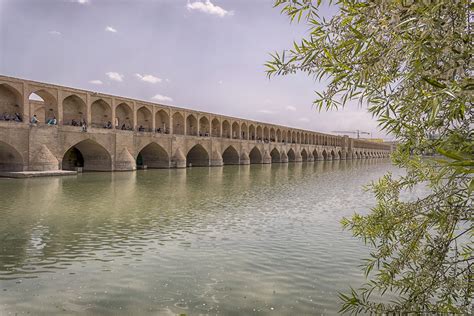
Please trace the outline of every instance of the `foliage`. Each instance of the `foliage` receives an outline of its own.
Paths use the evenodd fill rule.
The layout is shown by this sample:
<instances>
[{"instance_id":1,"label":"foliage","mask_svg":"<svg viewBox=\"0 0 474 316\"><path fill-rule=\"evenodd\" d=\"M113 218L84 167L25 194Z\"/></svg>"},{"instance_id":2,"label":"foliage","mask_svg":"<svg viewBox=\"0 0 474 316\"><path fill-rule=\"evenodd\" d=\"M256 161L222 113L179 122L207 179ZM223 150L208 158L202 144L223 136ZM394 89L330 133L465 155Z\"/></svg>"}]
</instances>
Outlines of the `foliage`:
<instances>
[{"instance_id":1,"label":"foliage","mask_svg":"<svg viewBox=\"0 0 474 316\"><path fill-rule=\"evenodd\" d=\"M381 128L395 137L399 144L392 156L393 163L407 171L400 179L388 174L370 186L377 200L376 206L365 216L355 214L351 219L342 219L343 226L372 247L371 257L363 264L368 281L361 288L340 296L343 302L341 311L353 313L412 312L471 313L474 290L472 241L474 236L472 193L474 189L474 158L472 93L474 89L472 61L472 35L470 31L473 5L466 0L338 0L323 4L321 0L276 0L275 5L293 21L306 23L309 28L308 36L293 45L292 49L274 55L266 64L268 77L303 72L327 82L326 90L316 93L315 105L321 110L342 108L352 100L357 100L377 118ZM421 186L426 193L411 201L404 197L407 190L418 190ZM390 292L399 298L395 301L380 303L373 294L385 295ZM333 8L335 13L328 17L321 16L326 5Z\"/></svg>"}]
</instances>

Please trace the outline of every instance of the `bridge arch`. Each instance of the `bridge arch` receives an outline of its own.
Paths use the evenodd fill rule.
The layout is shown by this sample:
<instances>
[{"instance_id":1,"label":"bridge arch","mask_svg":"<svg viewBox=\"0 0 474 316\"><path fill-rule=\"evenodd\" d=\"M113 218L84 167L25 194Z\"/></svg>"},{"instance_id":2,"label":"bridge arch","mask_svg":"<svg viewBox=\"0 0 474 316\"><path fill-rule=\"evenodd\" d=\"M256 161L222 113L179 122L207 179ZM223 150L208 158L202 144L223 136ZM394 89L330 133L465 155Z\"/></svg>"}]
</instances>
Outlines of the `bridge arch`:
<instances>
[{"instance_id":1,"label":"bridge arch","mask_svg":"<svg viewBox=\"0 0 474 316\"><path fill-rule=\"evenodd\" d=\"M330 158L331 160L335 160L336 158L336 156L334 150L331 150L330 154Z\"/></svg>"},{"instance_id":2,"label":"bridge arch","mask_svg":"<svg viewBox=\"0 0 474 316\"><path fill-rule=\"evenodd\" d=\"M276 132L276 142L280 143L281 141L282 143L282 134L280 129L277 129Z\"/></svg>"},{"instance_id":3,"label":"bridge arch","mask_svg":"<svg viewBox=\"0 0 474 316\"><path fill-rule=\"evenodd\" d=\"M210 127L209 120L206 116L202 116L199 121L199 136L210 136Z\"/></svg>"},{"instance_id":4,"label":"bridge arch","mask_svg":"<svg viewBox=\"0 0 474 316\"><path fill-rule=\"evenodd\" d=\"M115 120L114 124L116 129L127 130L129 130L133 128L133 112L131 108L127 103L123 102L116 106L115 113Z\"/></svg>"},{"instance_id":5,"label":"bridge arch","mask_svg":"<svg viewBox=\"0 0 474 316\"><path fill-rule=\"evenodd\" d=\"M237 165L240 163L240 159L239 154L235 148L231 145L227 147L222 154L222 157L224 165Z\"/></svg>"},{"instance_id":6,"label":"bridge arch","mask_svg":"<svg viewBox=\"0 0 474 316\"><path fill-rule=\"evenodd\" d=\"M277 148L274 148L270 153L271 159L273 164L274 163L280 163L281 161L281 155Z\"/></svg>"},{"instance_id":7,"label":"bridge arch","mask_svg":"<svg viewBox=\"0 0 474 316\"><path fill-rule=\"evenodd\" d=\"M50 92L45 89L35 89L29 94L30 112L31 117L35 114L40 123L47 123L50 119L59 117L58 113L58 105L57 100Z\"/></svg>"},{"instance_id":8,"label":"bridge arch","mask_svg":"<svg viewBox=\"0 0 474 316\"><path fill-rule=\"evenodd\" d=\"M197 136L198 134L198 125L196 117L193 114L189 114L186 119L186 134L192 136Z\"/></svg>"},{"instance_id":9,"label":"bridge arch","mask_svg":"<svg viewBox=\"0 0 474 316\"><path fill-rule=\"evenodd\" d=\"M216 118L214 118L211 123L212 127L211 137L221 137L221 125L218 119Z\"/></svg>"},{"instance_id":10,"label":"bridge arch","mask_svg":"<svg viewBox=\"0 0 474 316\"><path fill-rule=\"evenodd\" d=\"M149 132L152 131L152 113L148 107L144 105L144 106L140 107L137 112L137 128L140 130Z\"/></svg>"},{"instance_id":11,"label":"bridge arch","mask_svg":"<svg viewBox=\"0 0 474 316\"><path fill-rule=\"evenodd\" d=\"M240 124L239 126L238 122L234 122L232 125L232 138L235 139L239 139L241 138L240 129Z\"/></svg>"},{"instance_id":12,"label":"bridge arch","mask_svg":"<svg viewBox=\"0 0 474 316\"><path fill-rule=\"evenodd\" d=\"M242 139L248 140L249 138L248 128L246 123L244 123L246 122L242 123L241 128L241 133Z\"/></svg>"},{"instance_id":13,"label":"bridge arch","mask_svg":"<svg viewBox=\"0 0 474 316\"><path fill-rule=\"evenodd\" d=\"M101 128L105 126L108 122L112 123L112 111L110 105L102 99L98 99L91 104L91 126Z\"/></svg>"},{"instance_id":14,"label":"bridge arch","mask_svg":"<svg viewBox=\"0 0 474 316\"><path fill-rule=\"evenodd\" d=\"M322 154L324 160L328 160L328 155L325 149L324 149L322 153Z\"/></svg>"},{"instance_id":15,"label":"bridge arch","mask_svg":"<svg viewBox=\"0 0 474 316\"><path fill-rule=\"evenodd\" d=\"M312 153L314 158L314 160L318 160L320 157L318 152L317 149L314 149Z\"/></svg>"},{"instance_id":16,"label":"bridge arch","mask_svg":"<svg viewBox=\"0 0 474 316\"><path fill-rule=\"evenodd\" d=\"M0 171L23 171L24 161L21 154L11 145L4 142L0 141Z\"/></svg>"},{"instance_id":17,"label":"bridge arch","mask_svg":"<svg viewBox=\"0 0 474 316\"><path fill-rule=\"evenodd\" d=\"M224 120L222 123L222 137L225 138L231 138L231 126L228 120Z\"/></svg>"},{"instance_id":18,"label":"bridge arch","mask_svg":"<svg viewBox=\"0 0 474 316\"><path fill-rule=\"evenodd\" d=\"M266 126L264 126L263 131L263 136L264 140L269 140L270 138L269 128Z\"/></svg>"},{"instance_id":19,"label":"bridge arch","mask_svg":"<svg viewBox=\"0 0 474 316\"><path fill-rule=\"evenodd\" d=\"M263 135L262 128L261 126L257 126L256 131L256 139L259 140L263 140Z\"/></svg>"},{"instance_id":20,"label":"bridge arch","mask_svg":"<svg viewBox=\"0 0 474 316\"><path fill-rule=\"evenodd\" d=\"M63 105L63 125L71 125L75 122L86 121L87 113L87 109L86 104L83 99L76 95L72 94L65 98L62 103Z\"/></svg>"},{"instance_id":21,"label":"bridge arch","mask_svg":"<svg viewBox=\"0 0 474 316\"><path fill-rule=\"evenodd\" d=\"M259 164L263 163L263 160L261 152L257 147L253 147L249 154L250 162L252 164Z\"/></svg>"},{"instance_id":22,"label":"bridge arch","mask_svg":"<svg viewBox=\"0 0 474 316\"><path fill-rule=\"evenodd\" d=\"M302 149L301 154L302 160L303 162L307 162L308 160L308 154L306 150L307 149Z\"/></svg>"},{"instance_id":23,"label":"bridge arch","mask_svg":"<svg viewBox=\"0 0 474 316\"><path fill-rule=\"evenodd\" d=\"M287 153L288 158L288 162L295 162L296 160L296 156L294 151L291 147Z\"/></svg>"},{"instance_id":24,"label":"bridge arch","mask_svg":"<svg viewBox=\"0 0 474 316\"><path fill-rule=\"evenodd\" d=\"M136 158L137 166L147 166L147 168L151 168L155 169L162 168L169 168L170 165L169 160L170 162L169 156L166 150L161 146L155 142L151 142L140 150Z\"/></svg>"},{"instance_id":25,"label":"bridge arch","mask_svg":"<svg viewBox=\"0 0 474 316\"><path fill-rule=\"evenodd\" d=\"M202 145L198 144L197 144L191 148L188 152L186 156L186 164L189 166L196 166L200 167L209 166L210 164L209 159L209 155L207 151Z\"/></svg>"},{"instance_id":26,"label":"bridge arch","mask_svg":"<svg viewBox=\"0 0 474 316\"><path fill-rule=\"evenodd\" d=\"M4 83L0 85L0 114L7 113L9 116L14 117L15 113L19 113L23 119L24 110L23 107L23 102L22 95L19 91L9 84Z\"/></svg>"},{"instance_id":27,"label":"bridge arch","mask_svg":"<svg viewBox=\"0 0 474 316\"><path fill-rule=\"evenodd\" d=\"M256 140L256 130L254 125L252 124L250 124L249 127L249 140Z\"/></svg>"},{"instance_id":28,"label":"bridge arch","mask_svg":"<svg viewBox=\"0 0 474 316\"><path fill-rule=\"evenodd\" d=\"M161 109L155 113L155 126L156 130L162 133L169 133L170 125L170 119L168 114L165 110Z\"/></svg>"},{"instance_id":29,"label":"bridge arch","mask_svg":"<svg viewBox=\"0 0 474 316\"><path fill-rule=\"evenodd\" d=\"M112 171L112 161L110 153L102 145L92 140L88 139L79 142L69 148L64 154L62 160L62 170L75 170L76 167L83 167L84 171Z\"/></svg>"},{"instance_id":30,"label":"bridge arch","mask_svg":"<svg viewBox=\"0 0 474 316\"><path fill-rule=\"evenodd\" d=\"M173 129L173 134L180 135L184 135L184 127L185 127L184 123L184 119L183 115L179 112L175 112L172 117Z\"/></svg>"}]
</instances>

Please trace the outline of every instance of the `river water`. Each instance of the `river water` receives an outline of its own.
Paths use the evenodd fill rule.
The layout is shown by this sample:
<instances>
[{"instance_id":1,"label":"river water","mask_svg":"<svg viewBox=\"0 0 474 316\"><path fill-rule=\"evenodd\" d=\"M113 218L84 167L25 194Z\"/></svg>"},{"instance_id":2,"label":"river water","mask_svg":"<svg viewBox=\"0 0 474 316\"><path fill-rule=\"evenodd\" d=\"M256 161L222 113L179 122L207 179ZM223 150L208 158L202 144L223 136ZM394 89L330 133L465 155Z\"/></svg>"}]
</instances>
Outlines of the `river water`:
<instances>
[{"instance_id":1,"label":"river water","mask_svg":"<svg viewBox=\"0 0 474 316\"><path fill-rule=\"evenodd\" d=\"M374 202L374 198L361 187L389 171L397 171L386 159L283 164L161 170L115 173L85 173L78 176L28 179L0 179L0 314L64 315L141 315L212 314L232 315L245 314L272 315L335 314L341 308L337 293L361 284L364 280L360 265L368 253L368 249L348 232L341 230L340 219L356 211L364 214Z\"/></svg>"}]
</instances>

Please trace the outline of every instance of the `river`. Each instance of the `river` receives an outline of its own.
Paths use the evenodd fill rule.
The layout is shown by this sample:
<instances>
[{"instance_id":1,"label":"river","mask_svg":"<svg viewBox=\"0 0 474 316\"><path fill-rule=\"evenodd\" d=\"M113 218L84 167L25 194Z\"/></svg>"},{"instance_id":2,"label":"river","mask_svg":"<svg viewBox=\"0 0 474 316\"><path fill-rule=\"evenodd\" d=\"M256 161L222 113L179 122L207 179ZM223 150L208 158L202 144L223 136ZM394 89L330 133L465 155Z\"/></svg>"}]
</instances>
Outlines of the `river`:
<instances>
[{"instance_id":1,"label":"river","mask_svg":"<svg viewBox=\"0 0 474 316\"><path fill-rule=\"evenodd\" d=\"M341 228L340 219L356 211L364 214L374 203L374 198L362 186L390 171L398 172L387 160L356 160L243 166L234 166L107 173L86 173L76 176L23 179L0 179L0 315L28 313L34 315L141 315L212 314L231 315L246 314L271 315L334 314L341 308L337 293L361 284L364 280L360 266L369 249Z\"/></svg>"}]
</instances>

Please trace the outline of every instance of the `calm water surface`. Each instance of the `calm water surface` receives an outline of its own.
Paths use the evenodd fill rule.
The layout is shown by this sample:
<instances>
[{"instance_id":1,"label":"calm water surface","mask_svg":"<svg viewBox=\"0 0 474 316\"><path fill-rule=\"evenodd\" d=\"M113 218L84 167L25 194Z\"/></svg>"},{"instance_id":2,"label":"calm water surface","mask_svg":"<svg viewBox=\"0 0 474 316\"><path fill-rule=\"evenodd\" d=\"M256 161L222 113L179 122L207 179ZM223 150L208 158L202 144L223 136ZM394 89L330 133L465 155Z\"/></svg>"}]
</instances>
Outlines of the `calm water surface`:
<instances>
[{"instance_id":1,"label":"calm water surface","mask_svg":"<svg viewBox=\"0 0 474 316\"><path fill-rule=\"evenodd\" d=\"M67 315L134 315L219 314L226 315L249 314L299 315L304 314L336 314L340 306L336 292L347 290L349 285L357 286L364 281L359 265L369 250L341 228L340 219L356 211L365 212L375 201L361 187L390 170L397 172L388 161L363 160L272 165L228 166L221 168L195 168L184 170L153 170L119 173L88 173L71 177L31 179L0 179L0 314Z\"/></svg>"}]
</instances>

